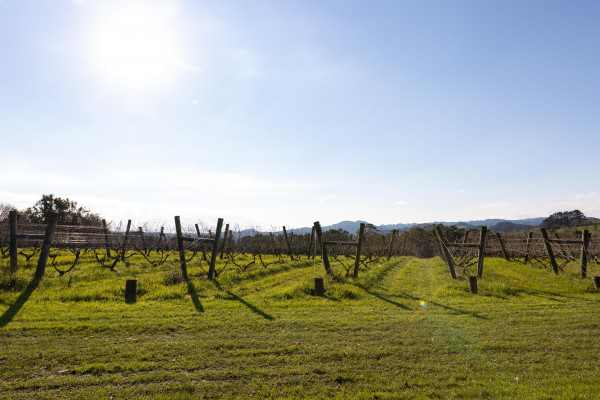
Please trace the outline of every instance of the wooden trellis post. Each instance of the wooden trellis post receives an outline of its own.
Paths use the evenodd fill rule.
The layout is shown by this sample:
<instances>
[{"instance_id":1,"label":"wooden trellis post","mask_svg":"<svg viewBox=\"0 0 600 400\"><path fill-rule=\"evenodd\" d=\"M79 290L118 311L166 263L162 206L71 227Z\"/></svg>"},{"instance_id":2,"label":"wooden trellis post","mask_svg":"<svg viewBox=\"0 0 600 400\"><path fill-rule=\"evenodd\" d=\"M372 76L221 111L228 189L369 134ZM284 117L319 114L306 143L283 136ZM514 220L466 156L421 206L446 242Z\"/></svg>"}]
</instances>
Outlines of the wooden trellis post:
<instances>
[{"instance_id":1,"label":"wooden trellis post","mask_svg":"<svg viewBox=\"0 0 600 400\"><path fill-rule=\"evenodd\" d=\"M528 234L526 242L526 246L524 259L524 263L527 263L529 260L529 254L530 246L532 241L533 235L533 231L529 231Z\"/></svg>"},{"instance_id":2,"label":"wooden trellis post","mask_svg":"<svg viewBox=\"0 0 600 400\"><path fill-rule=\"evenodd\" d=\"M180 216L174 216L175 222L176 232L177 238L177 242L180 259L181 269L183 278L187 283L188 279L185 252L183 245L183 237L181 225L180 220Z\"/></svg>"},{"instance_id":3,"label":"wooden trellis post","mask_svg":"<svg viewBox=\"0 0 600 400\"><path fill-rule=\"evenodd\" d=\"M222 245L221 246L220 257L218 258L223 259L224 254L226 249L226 246L228 242L229 228L229 224L226 224L224 236Z\"/></svg>"},{"instance_id":4,"label":"wooden trellis post","mask_svg":"<svg viewBox=\"0 0 600 400\"><path fill-rule=\"evenodd\" d=\"M359 229L358 239L356 253L355 263L354 267L353 276L354 278L358 278L358 274L359 270L361 253L362 251L362 247L364 240L365 223L361 223Z\"/></svg>"},{"instance_id":5,"label":"wooden trellis post","mask_svg":"<svg viewBox=\"0 0 600 400\"><path fill-rule=\"evenodd\" d=\"M211 280L214 278L216 272L215 267L217 255L219 247L220 238L222 229L223 222L223 218L218 218L218 219L212 251L210 264L208 276L208 279Z\"/></svg>"},{"instance_id":6,"label":"wooden trellis post","mask_svg":"<svg viewBox=\"0 0 600 400\"><path fill-rule=\"evenodd\" d=\"M41 279L44 275L48 257L50 252L58 219L58 213L54 212L50 212L47 218L47 224L42 245L35 274L35 279Z\"/></svg>"},{"instance_id":7,"label":"wooden trellis post","mask_svg":"<svg viewBox=\"0 0 600 400\"><path fill-rule=\"evenodd\" d=\"M127 246L130 232L131 224L132 221L129 219L128 221L124 239L123 241L122 248L121 261L124 261L125 259L125 255L127 250Z\"/></svg>"},{"instance_id":8,"label":"wooden trellis post","mask_svg":"<svg viewBox=\"0 0 600 400\"><path fill-rule=\"evenodd\" d=\"M540 230L548 256L550 262L554 273L557 274L559 273L558 266L555 259L550 240L547 233L545 228L540 228Z\"/></svg>"},{"instance_id":9,"label":"wooden trellis post","mask_svg":"<svg viewBox=\"0 0 600 400\"><path fill-rule=\"evenodd\" d=\"M283 226L283 230L284 236L285 241L288 248L288 253L290 257L291 261L293 261L293 256L292 249L290 241L288 238L287 231L285 226Z\"/></svg>"},{"instance_id":10,"label":"wooden trellis post","mask_svg":"<svg viewBox=\"0 0 600 400\"><path fill-rule=\"evenodd\" d=\"M581 260L581 278L585 278L587 274L588 253L588 248L590 240L590 236L591 236L588 230L584 230L582 234L582 244L580 260Z\"/></svg>"},{"instance_id":11,"label":"wooden trellis post","mask_svg":"<svg viewBox=\"0 0 600 400\"><path fill-rule=\"evenodd\" d=\"M105 247L107 255L107 257L111 258L110 245L110 244L108 232L108 228L105 219L102 219L103 233L105 243Z\"/></svg>"},{"instance_id":12,"label":"wooden trellis post","mask_svg":"<svg viewBox=\"0 0 600 400\"><path fill-rule=\"evenodd\" d=\"M9 246L10 268L10 272L13 273L17 272L18 258L17 230L17 211L12 209L9 213Z\"/></svg>"},{"instance_id":13,"label":"wooden trellis post","mask_svg":"<svg viewBox=\"0 0 600 400\"><path fill-rule=\"evenodd\" d=\"M389 261L391 258L391 256L396 237L398 233L398 230L394 229L393 231L392 229L392 234L388 249L387 260Z\"/></svg>"},{"instance_id":14,"label":"wooden trellis post","mask_svg":"<svg viewBox=\"0 0 600 400\"><path fill-rule=\"evenodd\" d=\"M436 225L435 229L440 243L440 246L443 252L444 257L449 268L452 279L456 279L456 275L454 267L454 263L450 253L447 247L447 242L443 235L442 231L440 227Z\"/></svg>"},{"instance_id":15,"label":"wooden trellis post","mask_svg":"<svg viewBox=\"0 0 600 400\"><path fill-rule=\"evenodd\" d=\"M496 236L501 248L501 251L505 260L510 262L510 258L508 253L506 249L503 241L499 232L496 232Z\"/></svg>"},{"instance_id":16,"label":"wooden trellis post","mask_svg":"<svg viewBox=\"0 0 600 400\"><path fill-rule=\"evenodd\" d=\"M201 244L202 254L202 259L207 262L208 262L206 255L205 247L204 244ZM198 239L199 238L201 238L201 233L199 227L199 226L196 222L195 227Z\"/></svg>"},{"instance_id":17,"label":"wooden trellis post","mask_svg":"<svg viewBox=\"0 0 600 400\"><path fill-rule=\"evenodd\" d=\"M326 246L324 245L324 241L322 235L322 229L319 221L315 221L317 222L314 222L314 226L317 237L318 242L321 247L322 253L323 264L324 264L327 274L331 274L334 272L332 272L329 260Z\"/></svg>"},{"instance_id":18,"label":"wooden trellis post","mask_svg":"<svg viewBox=\"0 0 600 400\"><path fill-rule=\"evenodd\" d=\"M312 254L313 250L314 242L315 231L315 227L313 224L313 227L312 227L309 241L308 256L310 258Z\"/></svg>"},{"instance_id":19,"label":"wooden trellis post","mask_svg":"<svg viewBox=\"0 0 600 400\"><path fill-rule=\"evenodd\" d=\"M481 227L480 236L480 241L478 247L478 261L477 274L478 278L482 278L483 269L485 252L485 242L487 234L487 229L486 225Z\"/></svg>"},{"instance_id":20,"label":"wooden trellis post","mask_svg":"<svg viewBox=\"0 0 600 400\"><path fill-rule=\"evenodd\" d=\"M146 251L146 246L144 236L143 229L140 225L140 227L138 227L138 231L140 238L141 243L141 247L142 251Z\"/></svg>"}]
</instances>

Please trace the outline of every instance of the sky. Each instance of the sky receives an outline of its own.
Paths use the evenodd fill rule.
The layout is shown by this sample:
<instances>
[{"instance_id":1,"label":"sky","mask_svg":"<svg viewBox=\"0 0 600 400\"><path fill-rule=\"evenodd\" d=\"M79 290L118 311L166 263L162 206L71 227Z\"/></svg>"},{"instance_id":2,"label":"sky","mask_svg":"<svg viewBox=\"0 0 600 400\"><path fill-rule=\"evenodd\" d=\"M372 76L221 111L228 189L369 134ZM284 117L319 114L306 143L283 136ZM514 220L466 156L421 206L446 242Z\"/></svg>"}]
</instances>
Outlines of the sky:
<instances>
[{"instance_id":1,"label":"sky","mask_svg":"<svg viewBox=\"0 0 600 400\"><path fill-rule=\"evenodd\" d=\"M600 105L600 3L596 1L375 1L109 0L0 0L0 200L24 210L46 193L69 198L112 221L171 222L177 214L185 225L200 221L213 226L218 216L241 227L305 227L319 220L323 226L345 220L365 220L374 224L538 217L577 208L589 216L600 217L599 149Z\"/></svg>"}]
</instances>

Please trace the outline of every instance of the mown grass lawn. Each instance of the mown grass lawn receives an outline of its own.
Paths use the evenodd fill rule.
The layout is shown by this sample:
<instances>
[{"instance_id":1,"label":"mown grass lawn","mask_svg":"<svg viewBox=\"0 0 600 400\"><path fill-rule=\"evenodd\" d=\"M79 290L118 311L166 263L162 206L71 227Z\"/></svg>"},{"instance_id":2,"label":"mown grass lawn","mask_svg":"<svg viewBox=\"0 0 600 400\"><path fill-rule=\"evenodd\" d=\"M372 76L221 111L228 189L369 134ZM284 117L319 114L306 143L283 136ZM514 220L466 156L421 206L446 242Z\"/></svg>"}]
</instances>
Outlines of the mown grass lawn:
<instances>
[{"instance_id":1,"label":"mown grass lawn","mask_svg":"<svg viewBox=\"0 0 600 400\"><path fill-rule=\"evenodd\" d=\"M23 266L15 278L3 274L0 295L0 396L4 398L252 398L477 398L600 399L600 294L595 292L591 280L580 280L574 265L557 277L548 270L497 259L486 259L478 296L469 294L465 279L452 281L442 260L402 257L362 271L358 281L337 276L325 278L327 298L311 296L315 266L308 260L273 264L266 268L255 266L243 273L230 266L213 282L206 281L197 262L189 267L191 284L177 283L172 271L178 266L169 262L160 267L148 267L135 257L112 273L89 260L62 277L50 268L38 287L27 286L35 266ZM126 277L138 279L140 295L136 303L126 304L123 298ZM317 261L316 275L323 276Z\"/></svg>"}]
</instances>

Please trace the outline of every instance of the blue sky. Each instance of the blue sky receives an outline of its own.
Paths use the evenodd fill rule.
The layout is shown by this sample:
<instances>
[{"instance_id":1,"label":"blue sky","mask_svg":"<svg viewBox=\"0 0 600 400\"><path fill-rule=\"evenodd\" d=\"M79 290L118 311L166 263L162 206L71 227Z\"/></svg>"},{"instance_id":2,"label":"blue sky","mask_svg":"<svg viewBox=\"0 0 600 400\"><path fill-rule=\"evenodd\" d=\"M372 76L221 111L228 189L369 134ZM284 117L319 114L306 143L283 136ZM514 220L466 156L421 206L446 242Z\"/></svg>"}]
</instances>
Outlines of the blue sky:
<instances>
[{"instance_id":1,"label":"blue sky","mask_svg":"<svg viewBox=\"0 0 600 400\"><path fill-rule=\"evenodd\" d=\"M600 193L597 162L600 92L600 24L600 3L592 1L369 1L188 1L0 0L0 123L3 154L0 160L0 200L24 209L46 193L71 198L112 220L171 221L174 214L185 220L210 222L220 217L243 226L308 226L317 219L326 225L347 219L383 223L533 217L578 208L588 215L600 217Z\"/></svg>"}]
</instances>

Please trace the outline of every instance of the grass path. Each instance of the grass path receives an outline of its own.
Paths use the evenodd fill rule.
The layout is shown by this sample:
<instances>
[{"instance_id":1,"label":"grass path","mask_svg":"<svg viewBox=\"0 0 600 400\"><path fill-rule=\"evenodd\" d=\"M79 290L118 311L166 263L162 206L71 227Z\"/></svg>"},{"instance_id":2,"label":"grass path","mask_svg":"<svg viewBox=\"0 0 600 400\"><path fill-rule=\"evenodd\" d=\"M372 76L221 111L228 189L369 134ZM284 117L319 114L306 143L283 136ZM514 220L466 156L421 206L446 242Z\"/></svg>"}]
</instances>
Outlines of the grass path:
<instances>
[{"instance_id":1,"label":"grass path","mask_svg":"<svg viewBox=\"0 0 600 400\"><path fill-rule=\"evenodd\" d=\"M165 286L164 279L169 276L169 267L150 269L133 265L111 274L89 264L68 277L47 276L17 309L15 305L27 290L23 283L16 291L0 290L0 313L4 319L0 329L0 398L251 398L476 398L591 399L600 398L600 300L589 282L574 278L571 270L558 277L545 270L494 259L487 260L479 295L469 295L465 280L452 281L443 262L438 259L399 258L361 271L359 281L339 276L326 278L327 298L312 297L314 268L311 260L222 274L214 283L196 278L190 286L183 283ZM137 277L145 292L134 305L122 302L122 285L128 276ZM11 308L18 310L9 318L4 317ZM26 278L32 269L25 269L21 273Z\"/></svg>"}]
</instances>

